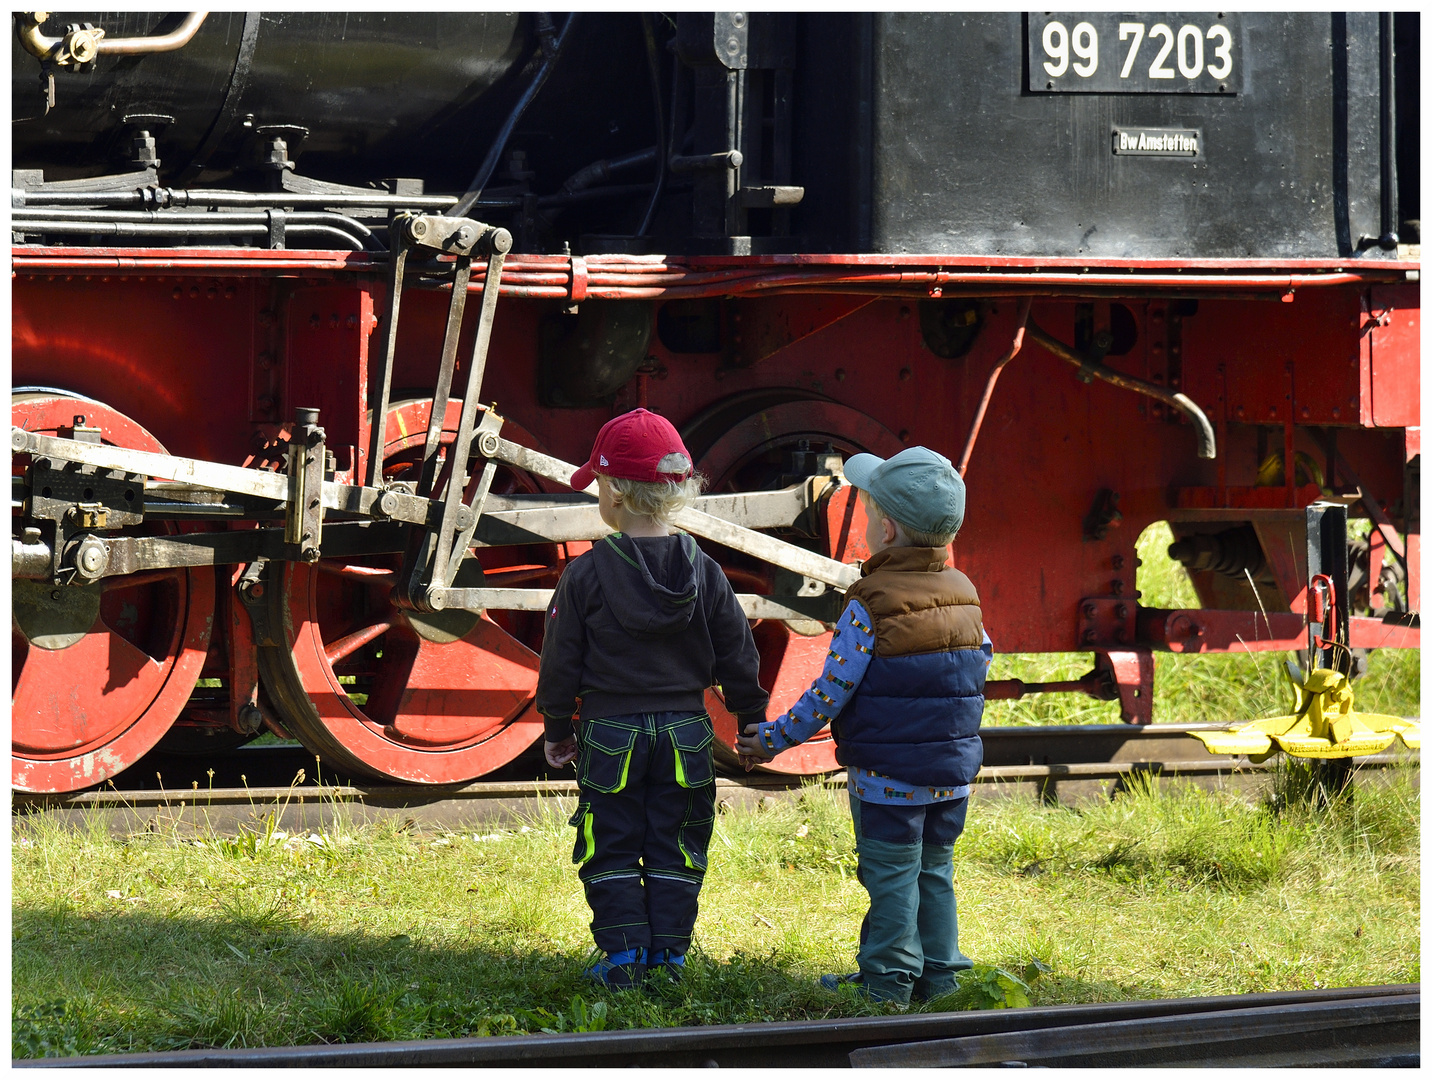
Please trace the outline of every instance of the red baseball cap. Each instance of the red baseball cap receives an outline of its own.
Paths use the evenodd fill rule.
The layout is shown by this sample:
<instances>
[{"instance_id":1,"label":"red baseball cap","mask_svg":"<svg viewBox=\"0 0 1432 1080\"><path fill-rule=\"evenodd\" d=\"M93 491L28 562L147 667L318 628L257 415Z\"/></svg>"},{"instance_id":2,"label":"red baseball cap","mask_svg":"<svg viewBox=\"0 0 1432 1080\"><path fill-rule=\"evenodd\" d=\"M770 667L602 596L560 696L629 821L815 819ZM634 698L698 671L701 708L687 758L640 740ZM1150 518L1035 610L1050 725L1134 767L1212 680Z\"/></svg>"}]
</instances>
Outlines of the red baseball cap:
<instances>
[{"instance_id":1,"label":"red baseball cap","mask_svg":"<svg viewBox=\"0 0 1432 1080\"><path fill-rule=\"evenodd\" d=\"M692 474L690 455L673 425L663 417L639 408L609 420L599 431L588 462L575 471L569 483L573 490L582 491L592 484L597 473L617 478L648 482L685 480ZM688 463L678 472L663 472L658 465L670 454L681 454Z\"/></svg>"}]
</instances>

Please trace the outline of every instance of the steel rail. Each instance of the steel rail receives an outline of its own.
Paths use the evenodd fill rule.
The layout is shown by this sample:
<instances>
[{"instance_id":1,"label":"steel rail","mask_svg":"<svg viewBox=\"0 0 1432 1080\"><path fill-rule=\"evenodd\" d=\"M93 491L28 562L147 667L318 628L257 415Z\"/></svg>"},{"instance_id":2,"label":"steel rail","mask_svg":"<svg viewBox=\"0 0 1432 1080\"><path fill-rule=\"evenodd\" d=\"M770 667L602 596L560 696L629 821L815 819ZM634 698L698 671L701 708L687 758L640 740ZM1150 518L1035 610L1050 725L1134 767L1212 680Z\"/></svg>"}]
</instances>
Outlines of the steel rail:
<instances>
[{"instance_id":1,"label":"steel rail","mask_svg":"<svg viewBox=\"0 0 1432 1080\"><path fill-rule=\"evenodd\" d=\"M307 803L388 806L427 805L437 802L509 804L542 798L578 795L576 780L543 779L530 781L475 782L459 786L380 785L364 783L216 788L195 787L158 790L105 789L66 794L13 791L12 804L17 809L142 809L164 807L259 807ZM974 782L979 785L1002 783L1123 780L1135 775L1186 777L1268 772L1277 767L1272 762L1252 763L1240 758L1236 761L1084 763L983 767ZM761 780L717 778L717 797L747 791L791 791L811 782L837 790L846 786L846 773L839 773L787 778L768 773ZM1359 768L1381 768L1406 764L1417 759L1386 753L1356 759Z\"/></svg>"},{"instance_id":2,"label":"steel rail","mask_svg":"<svg viewBox=\"0 0 1432 1080\"><path fill-rule=\"evenodd\" d=\"M1095 1067L1206 1066L1239 1067L1382 1066L1420 1064L1420 993L1397 992L1373 998L1302 1003L1295 1007L1264 1005L1216 1012L1126 1019L857 1049L849 1054L853 1068L923 1067Z\"/></svg>"},{"instance_id":3,"label":"steel rail","mask_svg":"<svg viewBox=\"0 0 1432 1080\"><path fill-rule=\"evenodd\" d=\"M985 769L1098 763L1235 761L1231 757L1214 758L1191 732L1221 729L1220 724L1114 724L985 727L982 731ZM158 769L170 780L169 786L187 788L194 779L202 785L239 786L244 775L248 783L287 785L300 768L315 780L321 772L334 782L342 778L330 765L322 768L309 751L297 746L269 745L241 747L216 764L188 756L167 755L159 748L114 779L110 787L127 788L126 778L148 782L151 770ZM740 775L749 783L800 784L800 778L765 770ZM485 778L485 782L513 780L524 783L535 778L510 764L498 775ZM219 770L211 781L206 770L211 764ZM409 793L419 789L399 787Z\"/></svg>"},{"instance_id":4,"label":"steel rail","mask_svg":"<svg viewBox=\"0 0 1432 1080\"><path fill-rule=\"evenodd\" d=\"M424 787L350 779L301 748L270 746L237 750L219 764L216 777L208 777L202 760L153 752L99 790L63 794L14 792L13 806L61 809L259 804L332 801L359 804L508 801L577 794L575 780L517 774L515 765L503 770L508 776L458 785ZM1124 780L1136 774L1173 777L1216 776L1271 771L1275 760L1253 763L1245 757L1210 754L1190 732L1220 729L1218 724L1146 725L1115 724L1037 727L993 727L982 730L986 761L975 781L980 784L1038 783L1042 786L1064 782ZM846 782L842 772L812 777L763 771L717 780L721 790L792 790L811 782L839 788ZM1418 753L1385 752L1355 759L1360 768L1382 768L1421 762ZM302 769L306 779L301 785L288 782ZM157 789L135 787L151 784L157 772L162 786Z\"/></svg>"},{"instance_id":5,"label":"steel rail","mask_svg":"<svg viewBox=\"0 0 1432 1080\"><path fill-rule=\"evenodd\" d=\"M1369 1033L1396 1031L1402 1040L1368 1062L1407 1064L1407 1024L1412 1023L1411 1055L1416 1055L1416 1017L1420 1008L1420 984L1057 1006L820 1020L378 1043L165 1051L11 1061L22 1068L116 1068L316 1067L375 1068L453 1066L516 1067L849 1067L861 1053L907 1046L913 1051L933 1041L967 1042L1009 1036L1057 1041L1064 1032L1080 1028L1166 1021L1173 1027L1201 1017L1215 1031L1221 1018L1255 1032L1259 1023L1248 1014L1263 1013L1268 1027L1298 1027L1297 1017L1312 1011L1329 1019L1332 1031L1357 1034L1360 1045L1369 1045ZM1350 1016L1355 1022L1338 1024L1338 1015Z\"/></svg>"}]
</instances>

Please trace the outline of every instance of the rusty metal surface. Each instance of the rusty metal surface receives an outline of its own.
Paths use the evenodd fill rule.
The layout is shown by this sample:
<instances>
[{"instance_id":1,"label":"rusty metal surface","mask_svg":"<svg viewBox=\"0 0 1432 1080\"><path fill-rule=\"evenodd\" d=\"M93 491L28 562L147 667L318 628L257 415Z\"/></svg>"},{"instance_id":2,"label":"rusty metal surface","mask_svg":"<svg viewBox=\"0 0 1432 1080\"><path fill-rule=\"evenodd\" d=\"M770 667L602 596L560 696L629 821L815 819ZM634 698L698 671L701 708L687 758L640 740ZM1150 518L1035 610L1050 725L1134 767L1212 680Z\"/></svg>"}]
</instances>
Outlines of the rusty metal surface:
<instances>
[{"instance_id":1,"label":"rusty metal surface","mask_svg":"<svg viewBox=\"0 0 1432 1080\"><path fill-rule=\"evenodd\" d=\"M932 1040L970 1041L1013 1033L1038 1033L1051 1029L1052 1040L1072 1027L1160 1021L1188 1025L1201 1014L1215 1030L1225 1013L1266 1013L1268 1024L1287 1024L1310 1008L1365 1017L1396 1016L1401 1024L1411 1009L1414 1020L1420 1001L1420 984L1129 1002L1122 1003L813 1021L404 1042L237 1049L193 1050L13 1061L13 1066L38 1068L393 1067L455 1066L508 1067L559 1066L750 1067L846 1067L865 1048L917 1047ZM1244 1020L1244 1030L1255 1030L1256 1021Z\"/></svg>"}]
</instances>

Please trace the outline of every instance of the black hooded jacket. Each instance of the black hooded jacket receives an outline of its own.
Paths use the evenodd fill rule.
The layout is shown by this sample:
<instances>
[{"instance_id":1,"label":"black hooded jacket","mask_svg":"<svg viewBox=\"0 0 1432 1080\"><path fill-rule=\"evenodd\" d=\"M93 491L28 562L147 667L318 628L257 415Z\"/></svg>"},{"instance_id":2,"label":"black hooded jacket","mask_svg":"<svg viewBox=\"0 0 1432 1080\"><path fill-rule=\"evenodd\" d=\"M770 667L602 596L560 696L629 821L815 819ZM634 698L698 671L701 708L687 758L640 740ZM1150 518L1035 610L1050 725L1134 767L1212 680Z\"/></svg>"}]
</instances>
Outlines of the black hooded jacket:
<instances>
[{"instance_id":1,"label":"black hooded jacket","mask_svg":"<svg viewBox=\"0 0 1432 1080\"><path fill-rule=\"evenodd\" d=\"M743 723L763 719L768 696L758 683L758 656L748 623L720 566L686 534L638 538L616 533L595 542L592 549L567 565L548 610L535 703L546 720L546 738L556 743L572 734L571 721L580 697L582 719L642 712L691 711L694 715L705 711L704 691L719 683L728 709L743 716Z\"/></svg>"}]
</instances>

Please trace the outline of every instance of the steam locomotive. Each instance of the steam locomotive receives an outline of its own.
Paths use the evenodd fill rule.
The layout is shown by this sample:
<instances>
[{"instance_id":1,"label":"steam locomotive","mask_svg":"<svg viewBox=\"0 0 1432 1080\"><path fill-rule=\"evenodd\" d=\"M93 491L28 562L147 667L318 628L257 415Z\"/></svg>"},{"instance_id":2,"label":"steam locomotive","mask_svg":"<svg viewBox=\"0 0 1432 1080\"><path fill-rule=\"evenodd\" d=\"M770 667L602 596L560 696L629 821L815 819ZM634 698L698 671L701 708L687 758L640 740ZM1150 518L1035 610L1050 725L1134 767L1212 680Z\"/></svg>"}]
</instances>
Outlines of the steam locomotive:
<instances>
[{"instance_id":1,"label":"steam locomotive","mask_svg":"<svg viewBox=\"0 0 1432 1080\"><path fill-rule=\"evenodd\" d=\"M1419 645L1419 14L720 13L19 12L12 47L12 785L24 791L70 792L107 781L157 746L217 756L269 730L353 774L420 784L464 783L509 763L541 737L533 701L543 608L564 565L604 532L592 497L565 484L603 421L638 405L666 414L680 429L710 490L679 522L720 560L752 621L774 710L789 706L820 669L841 597L864 556L862 511L841 473L844 457L924 443L956 461L968 482L968 519L953 556L980 588L989 634L1002 652L1091 652L1093 670L1070 684L989 683L991 698L1061 690L1117 701L1128 723L1152 719L1153 651L1291 650L1305 643L1310 571L1332 573L1344 650ZM1135 539L1156 521L1169 521L1202 606L1177 612L1140 605ZM1350 546L1306 528L1315 501L1371 518L1370 538ZM780 757L770 768L808 774L836 767L825 737ZM736 732L715 688L708 697L724 754Z\"/></svg>"}]
</instances>

